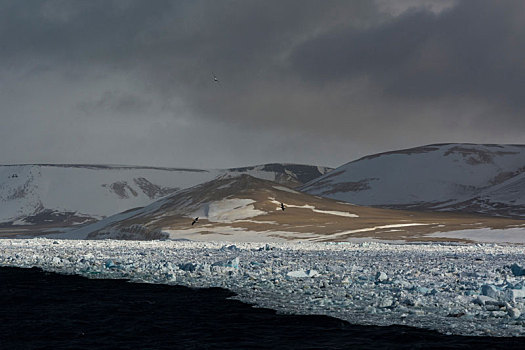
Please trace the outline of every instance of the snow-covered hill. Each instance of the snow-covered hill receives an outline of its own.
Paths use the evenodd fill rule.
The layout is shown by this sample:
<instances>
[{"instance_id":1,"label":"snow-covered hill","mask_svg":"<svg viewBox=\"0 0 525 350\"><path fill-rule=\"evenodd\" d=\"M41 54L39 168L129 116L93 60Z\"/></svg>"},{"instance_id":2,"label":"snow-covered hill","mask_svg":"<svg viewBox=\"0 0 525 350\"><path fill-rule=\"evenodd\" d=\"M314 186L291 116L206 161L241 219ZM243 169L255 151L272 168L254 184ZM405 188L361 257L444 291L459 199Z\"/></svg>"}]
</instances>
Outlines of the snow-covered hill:
<instances>
[{"instance_id":1,"label":"snow-covered hill","mask_svg":"<svg viewBox=\"0 0 525 350\"><path fill-rule=\"evenodd\" d=\"M0 166L0 222L3 226L20 225L46 225L50 224L71 225L92 221L133 208L144 206L179 189L190 187L222 176L246 174L290 185L299 185L328 172L329 168L305 165L283 164L269 164L237 169L212 170L125 166L89 165L6 165Z\"/></svg>"},{"instance_id":2,"label":"snow-covered hill","mask_svg":"<svg viewBox=\"0 0 525 350\"><path fill-rule=\"evenodd\" d=\"M313 180L299 188L308 193L358 204L392 208L423 210L458 211L512 217L525 217L525 145L434 144L426 146L371 155L346 164L323 176Z\"/></svg>"},{"instance_id":3,"label":"snow-covered hill","mask_svg":"<svg viewBox=\"0 0 525 350\"><path fill-rule=\"evenodd\" d=\"M239 176L221 178L178 191L143 208L138 208L114 215L92 224L54 237L83 239L87 238L102 239L108 238L121 239L158 239L163 238L201 240L266 241L294 240L333 241L362 239L366 237L395 240L426 240L428 234L464 229L521 227L525 221L444 213L423 213L357 206L299 192L275 182L256 178L244 174ZM198 216L198 221L192 222ZM432 240L439 239L432 236Z\"/></svg>"}]
</instances>

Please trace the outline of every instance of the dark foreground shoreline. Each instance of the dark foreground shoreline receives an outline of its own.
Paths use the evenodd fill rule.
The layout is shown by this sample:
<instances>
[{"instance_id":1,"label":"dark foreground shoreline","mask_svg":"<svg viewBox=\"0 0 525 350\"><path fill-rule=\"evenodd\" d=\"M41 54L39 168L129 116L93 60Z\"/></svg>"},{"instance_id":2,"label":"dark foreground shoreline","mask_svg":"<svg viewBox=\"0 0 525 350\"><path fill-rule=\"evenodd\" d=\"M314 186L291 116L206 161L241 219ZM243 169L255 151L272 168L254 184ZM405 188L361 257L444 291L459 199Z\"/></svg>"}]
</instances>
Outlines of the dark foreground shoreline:
<instances>
[{"instance_id":1,"label":"dark foreground shoreline","mask_svg":"<svg viewBox=\"0 0 525 350\"><path fill-rule=\"evenodd\" d=\"M123 280L93 280L81 277L48 273L36 268L28 269L2 267L0 271L0 349L271 349L467 349L471 348L512 349L525 349L525 338L505 338L446 336L436 332L401 326L382 327L353 325L334 318L323 316L306 316L278 315L273 310L256 308L235 300L228 300L234 293L220 288L197 289L175 286L129 283Z\"/></svg>"}]
</instances>

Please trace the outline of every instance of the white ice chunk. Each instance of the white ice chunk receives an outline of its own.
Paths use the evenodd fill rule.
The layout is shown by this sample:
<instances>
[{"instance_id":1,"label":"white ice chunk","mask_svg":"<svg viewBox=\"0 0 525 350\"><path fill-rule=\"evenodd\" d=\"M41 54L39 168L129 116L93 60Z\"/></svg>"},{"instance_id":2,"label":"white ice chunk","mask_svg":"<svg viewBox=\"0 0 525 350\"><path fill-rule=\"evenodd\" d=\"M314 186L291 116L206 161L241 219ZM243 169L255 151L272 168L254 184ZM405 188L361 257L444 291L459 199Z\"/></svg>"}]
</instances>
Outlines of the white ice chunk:
<instances>
[{"instance_id":1,"label":"white ice chunk","mask_svg":"<svg viewBox=\"0 0 525 350\"><path fill-rule=\"evenodd\" d=\"M288 272L287 275L289 277L298 278L315 277L319 276L319 273L315 270L307 270L299 269L301 270L292 271Z\"/></svg>"},{"instance_id":2,"label":"white ice chunk","mask_svg":"<svg viewBox=\"0 0 525 350\"><path fill-rule=\"evenodd\" d=\"M387 274L381 271L378 271L375 276L375 279L380 282L383 282L387 280L388 278Z\"/></svg>"},{"instance_id":3,"label":"white ice chunk","mask_svg":"<svg viewBox=\"0 0 525 350\"><path fill-rule=\"evenodd\" d=\"M497 288L493 285L490 285L486 284L481 287L481 294L495 299L499 299L500 293Z\"/></svg>"}]
</instances>

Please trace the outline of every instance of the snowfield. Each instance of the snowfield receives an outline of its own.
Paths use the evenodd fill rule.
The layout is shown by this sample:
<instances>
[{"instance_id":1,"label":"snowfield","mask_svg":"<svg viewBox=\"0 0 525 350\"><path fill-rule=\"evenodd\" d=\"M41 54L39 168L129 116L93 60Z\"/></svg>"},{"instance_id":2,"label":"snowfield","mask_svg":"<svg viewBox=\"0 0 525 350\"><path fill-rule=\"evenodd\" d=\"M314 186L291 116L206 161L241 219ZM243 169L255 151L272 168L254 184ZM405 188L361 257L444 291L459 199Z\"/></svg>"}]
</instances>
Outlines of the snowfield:
<instances>
[{"instance_id":1,"label":"snowfield","mask_svg":"<svg viewBox=\"0 0 525 350\"><path fill-rule=\"evenodd\" d=\"M466 212L511 217L525 217L525 145L479 144L451 143L453 144L436 144L369 155L341 166L311 181L299 188L303 192L360 205L384 207L388 208Z\"/></svg>"},{"instance_id":2,"label":"snowfield","mask_svg":"<svg viewBox=\"0 0 525 350\"><path fill-rule=\"evenodd\" d=\"M482 228L484 229L471 229L456 231L439 232L427 235L427 237L466 239L477 242L490 243L506 243L525 244L525 230L522 226L517 228L497 229Z\"/></svg>"},{"instance_id":3,"label":"snowfield","mask_svg":"<svg viewBox=\"0 0 525 350\"><path fill-rule=\"evenodd\" d=\"M237 293L237 299L262 307L267 307L286 313L330 315L357 324L383 325L400 324L437 330L449 334L504 336L525 336L525 253L522 246L486 244L389 244L372 242L358 243L234 243L179 241L127 241L105 240L91 241L36 238L32 239L0 239L0 266L39 267L47 271L69 274L77 274L93 278L125 278L137 282L176 284L193 287L224 287Z\"/></svg>"}]
</instances>

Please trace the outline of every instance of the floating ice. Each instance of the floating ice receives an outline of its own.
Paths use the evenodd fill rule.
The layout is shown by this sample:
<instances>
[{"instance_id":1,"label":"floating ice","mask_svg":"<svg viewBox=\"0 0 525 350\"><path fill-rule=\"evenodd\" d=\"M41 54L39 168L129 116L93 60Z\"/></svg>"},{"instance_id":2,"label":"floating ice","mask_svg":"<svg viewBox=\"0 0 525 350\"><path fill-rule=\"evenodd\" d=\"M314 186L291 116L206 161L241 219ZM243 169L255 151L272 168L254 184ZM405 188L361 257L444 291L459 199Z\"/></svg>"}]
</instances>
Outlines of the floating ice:
<instances>
[{"instance_id":1,"label":"floating ice","mask_svg":"<svg viewBox=\"0 0 525 350\"><path fill-rule=\"evenodd\" d=\"M230 246L224 246L220 249L223 251L228 251L226 250L233 251L240 251L240 250L237 246L233 245L228 245Z\"/></svg>"},{"instance_id":2,"label":"floating ice","mask_svg":"<svg viewBox=\"0 0 525 350\"><path fill-rule=\"evenodd\" d=\"M376 274L375 279L379 282L383 282L387 280L388 278L388 277L385 273L381 271L380 273L379 270Z\"/></svg>"},{"instance_id":3,"label":"floating ice","mask_svg":"<svg viewBox=\"0 0 525 350\"><path fill-rule=\"evenodd\" d=\"M28 240L0 239L0 266L40 267L47 271L71 274L78 274L92 278L121 278L150 283L176 284L193 287L222 287L233 291L241 301L287 313L328 315L359 324L389 325L400 324L437 330L444 333L468 335L525 336L525 276L520 273L522 267L509 267L509 261L525 261L525 252L521 246L491 245L436 244L330 243L243 243L172 241L113 241L52 240L37 238Z\"/></svg>"},{"instance_id":4,"label":"floating ice","mask_svg":"<svg viewBox=\"0 0 525 350\"><path fill-rule=\"evenodd\" d=\"M516 298L525 298L525 289L512 289L510 288L506 290L506 295L508 300L514 302L516 302Z\"/></svg>"},{"instance_id":5,"label":"floating ice","mask_svg":"<svg viewBox=\"0 0 525 350\"><path fill-rule=\"evenodd\" d=\"M239 257L237 257L231 260L221 261L213 263L212 266L229 267L237 269L239 268L239 264L240 260Z\"/></svg>"},{"instance_id":6,"label":"floating ice","mask_svg":"<svg viewBox=\"0 0 525 350\"><path fill-rule=\"evenodd\" d=\"M106 268L116 268L117 266L113 260L109 259L107 260L106 260L104 264Z\"/></svg>"},{"instance_id":7,"label":"floating ice","mask_svg":"<svg viewBox=\"0 0 525 350\"><path fill-rule=\"evenodd\" d=\"M518 319L521 315L521 311L517 308L513 307L511 307L507 309L507 311L509 316L514 319Z\"/></svg>"},{"instance_id":8,"label":"floating ice","mask_svg":"<svg viewBox=\"0 0 525 350\"><path fill-rule=\"evenodd\" d=\"M514 264L511 265L510 268L512 272L515 276L525 276L525 269L514 263Z\"/></svg>"},{"instance_id":9,"label":"floating ice","mask_svg":"<svg viewBox=\"0 0 525 350\"><path fill-rule=\"evenodd\" d=\"M378 306L380 308L386 308L392 306L393 302L393 300L391 298L387 297L383 299L380 299Z\"/></svg>"},{"instance_id":10,"label":"floating ice","mask_svg":"<svg viewBox=\"0 0 525 350\"><path fill-rule=\"evenodd\" d=\"M199 266L199 264L189 262L187 263L179 264L178 266L180 270L190 272L196 271Z\"/></svg>"},{"instance_id":11,"label":"floating ice","mask_svg":"<svg viewBox=\"0 0 525 350\"><path fill-rule=\"evenodd\" d=\"M495 299L499 299L500 292L498 290L494 285L483 285L481 288L481 294Z\"/></svg>"},{"instance_id":12,"label":"floating ice","mask_svg":"<svg viewBox=\"0 0 525 350\"><path fill-rule=\"evenodd\" d=\"M287 276L290 277L298 278L315 277L319 276L319 273L315 270L306 270L300 269L302 270L291 271L287 273Z\"/></svg>"},{"instance_id":13,"label":"floating ice","mask_svg":"<svg viewBox=\"0 0 525 350\"><path fill-rule=\"evenodd\" d=\"M497 305L499 304L497 300L491 297L483 295L479 295L478 297L474 299L474 303L480 305L480 306L491 305Z\"/></svg>"},{"instance_id":14,"label":"floating ice","mask_svg":"<svg viewBox=\"0 0 525 350\"><path fill-rule=\"evenodd\" d=\"M266 251L274 249L268 244L265 244L264 247L262 247L257 250L262 251L266 250Z\"/></svg>"}]
</instances>

